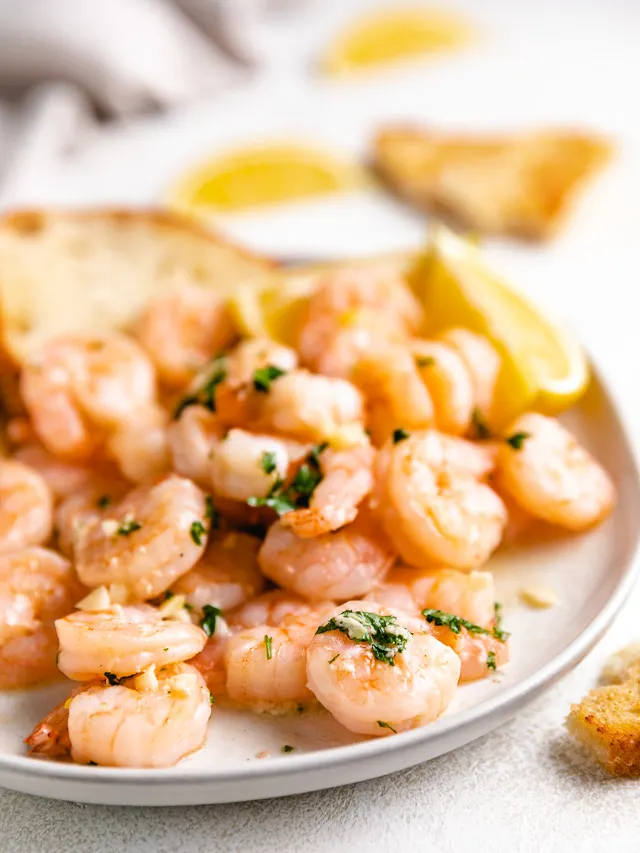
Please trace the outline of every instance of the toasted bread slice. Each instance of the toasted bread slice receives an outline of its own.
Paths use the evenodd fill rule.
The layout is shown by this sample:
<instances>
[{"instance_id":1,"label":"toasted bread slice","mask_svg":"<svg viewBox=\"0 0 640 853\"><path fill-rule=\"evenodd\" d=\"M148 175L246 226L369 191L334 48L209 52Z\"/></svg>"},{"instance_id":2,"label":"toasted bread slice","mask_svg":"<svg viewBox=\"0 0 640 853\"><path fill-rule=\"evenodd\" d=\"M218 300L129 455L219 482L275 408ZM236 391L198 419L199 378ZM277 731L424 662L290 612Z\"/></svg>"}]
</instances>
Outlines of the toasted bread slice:
<instances>
[{"instance_id":1,"label":"toasted bread slice","mask_svg":"<svg viewBox=\"0 0 640 853\"><path fill-rule=\"evenodd\" d=\"M56 212L25 210L0 218L0 272L1 348L5 359L18 363L35 351L45 338L71 331L103 332L126 326L150 296L189 283L215 290L226 296L243 282L269 278L272 262L247 252L190 222L162 212L98 210L87 212Z\"/></svg>"},{"instance_id":2,"label":"toasted bread slice","mask_svg":"<svg viewBox=\"0 0 640 853\"><path fill-rule=\"evenodd\" d=\"M614 776L636 777L640 776L640 683L635 678L621 683L596 688L589 692L579 704L573 705L567 720L567 729L591 751L602 766Z\"/></svg>"},{"instance_id":3,"label":"toasted bread slice","mask_svg":"<svg viewBox=\"0 0 640 853\"><path fill-rule=\"evenodd\" d=\"M446 218L463 227L479 233L495 233L536 240L547 238L558 228L576 192L586 179L605 163L611 152L606 141L584 134L565 131L534 132L495 138L440 134L430 130L405 127L390 127L380 131L374 142L374 164L378 172L395 191L418 207Z\"/></svg>"}]
</instances>

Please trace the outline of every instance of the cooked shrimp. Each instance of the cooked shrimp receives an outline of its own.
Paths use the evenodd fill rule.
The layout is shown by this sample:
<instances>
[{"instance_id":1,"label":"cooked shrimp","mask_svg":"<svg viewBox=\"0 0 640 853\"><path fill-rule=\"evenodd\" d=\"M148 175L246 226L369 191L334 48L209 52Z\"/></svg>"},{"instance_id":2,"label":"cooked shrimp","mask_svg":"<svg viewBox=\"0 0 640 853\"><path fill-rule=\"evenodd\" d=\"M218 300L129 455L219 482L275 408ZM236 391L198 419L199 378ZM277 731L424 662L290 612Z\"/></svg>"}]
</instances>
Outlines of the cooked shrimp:
<instances>
[{"instance_id":1,"label":"cooked shrimp","mask_svg":"<svg viewBox=\"0 0 640 853\"><path fill-rule=\"evenodd\" d=\"M226 375L232 381L239 384L250 383L256 370L271 366L287 372L298 368L298 356L295 350L284 346L266 338L254 338L241 341L226 357Z\"/></svg>"},{"instance_id":2,"label":"cooked shrimp","mask_svg":"<svg viewBox=\"0 0 640 853\"><path fill-rule=\"evenodd\" d=\"M0 556L0 688L21 688L57 676L56 662L57 646L54 620L69 612L83 592L70 563L58 554L47 549L35 547Z\"/></svg>"},{"instance_id":3,"label":"cooked shrimp","mask_svg":"<svg viewBox=\"0 0 640 853\"><path fill-rule=\"evenodd\" d=\"M58 665L61 671L73 680L86 681L108 672L117 677L128 676L139 672L152 665L159 667L187 660L202 651L207 638L203 630L193 624L175 619L164 619L161 611L148 605L124 606L116 605L105 611L77 611L57 620L55 624L60 646Z\"/></svg>"},{"instance_id":4,"label":"cooked shrimp","mask_svg":"<svg viewBox=\"0 0 640 853\"><path fill-rule=\"evenodd\" d=\"M217 442L223 438L226 430L215 414L203 406L193 405L184 409L177 420L168 427L168 439L173 461L174 470L179 474L192 480L205 489L210 488L210 461Z\"/></svg>"},{"instance_id":5,"label":"cooked shrimp","mask_svg":"<svg viewBox=\"0 0 640 853\"><path fill-rule=\"evenodd\" d=\"M374 505L384 528L392 543L405 561L420 568L430 564L443 564L462 569L470 569L482 564L499 544L506 521L506 510L498 495L486 485L476 480L470 463L474 446L463 440L445 436L433 431L415 432L397 443L388 443L380 452L377 463Z\"/></svg>"},{"instance_id":6,"label":"cooked shrimp","mask_svg":"<svg viewBox=\"0 0 640 853\"><path fill-rule=\"evenodd\" d=\"M465 627L461 627L457 633L446 626L433 626L429 627L435 637L454 651L460 659L460 682L466 682L480 680L491 675L499 668L508 663L509 655L507 642L500 640L492 634L490 630L486 633L479 633L469 630Z\"/></svg>"},{"instance_id":7,"label":"cooked shrimp","mask_svg":"<svg viewBox=\"0 0 640 853\"><path fill-rule=\"evenodd\" d=\"M231 344L236 334L226 301L216 293L203 288L182 283L178 292L164 294L147 302L135 326L135 334L155 365L160 381L169 387L178 388L187 385L194 376L217 353Z\"/></svg>"},{"instance_id":8,"label":"cooked shrimp","mask_svg":"<svg viewBox=\"0 0 640 853\"><path fill-rule=\"evenodd\" d=\"M466 432L469 426L475 403L474 388L470 372L462 358L455 349L443 343L415 338L410 344L410 350L414 357L419 374L428 391L433 403L436 428L443 432L455 435L460 435Z\"/></svg>"},{"instance_id":9,"label":"cooked shrimp","mask_svg":"<svg viewBox=\"0 0 640 853\"><path fill-rule=\"evenodd\" d=\"M214 531L210 535L206 550L193 569L179 579L170 589L174 593L184 595L187 603L199 611L207 604L216 606L224 611L238 607L262 592L266 583L258 565L258 553L261 543L259 538L243 533Z\"/></svg>"},{"instance_id":10,"label":"cooked shrimp","mask_svg":"<svg viewBox=\"0 0 640 853\"><path fill-rule=\"evenodd\" d=\"M131 490L131 485L119 477L109 479L97 479L78 489L60 502L54 514L56 538L57 546L62 553L71 558L73 557L74 542L78 531L85 525L107 517L111 506L125 496Z\"/></svg>"},{"instance_id":11,"label":"cooked shrimp","mask_svg":"<svg viewBox=\"0 0 640 853\"><path fill-rule=\"evenodd\" d=\"M366 401L367 421L374 443L380 446L397 428L412 429L431 427L434 420L434 409L431 397L418 371L414 358L408 348L403 346L386 346L377 348L364 355L355 368L352 379L364 394Z\"/></svg>"},{"instance_id":12,"label":"cooked shrimp","mask_svg":"<svg viewBox=\"0 0 640 853\"><path fill-rule=\"evenodd\" d=\"M299 538L293 531L286 528L281 520L270 526L259 553L259 563L264 574L279 585L309 599L344 600L354 595L363 595L382 579L395 560L395 553L369 512L362 508L354 522L337 531L308 539Z\"/></svg>"},{"instance_id":13,"label":"cooked shrimp","mask_svg":"<svg viewBox=\"0 0 640 853\"><path fill-rule=\"evenodd\" d=\"M425 570L401 565L393 568L388 574L383 583L373 588L366 598L379 604L417 614L425 608L432 608L454 614L475 624L482 626L490 625L494 617L495 587L493 577L489 572L474 571L466 573L451 569Z\"/></svg>"},{"instance_id":14,"label":"cooked shrimp","mask_svg":"<svg viewBox=\"0 0 640 853\"><path fill-rule=\"evenodd\" d=\"M364 424L364 410L361 393L347 380L313 374L303 370L295 370L273 379L266 390L259 391L251 385L237 387L231 383L223 383L217 387L216 406L220 419L229 426L250 427L255 430L280 433L302 441L319 442L332 440L358 428L361 435Z\"/></svg>"},{"instance_id":15,"label":"cooked shrimp","mask_svg":"<svg viewBox=\"0 0 640 853\"><path fill-rule=\"evenodd\" d=\"M126 685L100 685L92 686L73 697L69 704L68 733L73 761L82 764L93 763L105 766L140 767L171 767L203 745L211 710L210 695L202 677L192 666L180 663L157 669L151 687L140 686L140 678L129 680Z\"/></svg>"},{"instance_id":16,"label":"cooked shrimp","mask_svg":"<svg viewBox=\"0 0 640 853\"><path fill-rule=\"evenodd\" d=\"M346 450L339 451L328 448L319 453L319 466L323 478L313 491L308 508L295 510L286 514L282 519L283 526L291 529L301 538L315 537L336 530L353 521L356 517L360 505L373 488L373 477L372 468L376 452L368 443Z\"/></svg>"},{"instance_id":17,"label":"cooked shrimp","mask_svg":"<svg viewBox=\"0 0 640 853\"><path fill-rule=\"evenodd\" d=\"M488 339L461 327L450 327L437 336L439 340L456 350L466 365L472 380L474 396L474 405L485 418L490 415L493 403L496 383L498 378L501 366L501 360L500 356Z\"/></svg>"},{"instance_id":18,"label":"cooked shrimp","mask_svg":"<svg viewBox=\"0 0 640 853\"><path fill-rule=\"evenodd\" d=\"M92 517L75 531L73 542L76 569L82 582L91 587L116 584L126 587L131 602L143 601L155 597L168 589L179 577L189 571L201 557L206 540L205 501L204 495L192 481L172 475L154 485L138 487L109 509L107 519Z\"/></svg>"},{"instance_id":19,"label":"cooked shrimp","mask_svg":"<svg viewBox=\"0 0 640 853\"><path fill-rule=\"evenodd\" d=\"M215 495L244 502L250 497L266 497L277 481L282 481L286 477L290 462L287 445L284 441L265 435L253 434L241 429L232 429L215 445L210 462L210 481Z\"/></svg>"},{"instance_id":20,"label":"cooked shrimp","mask_svg":"<svg viewBox=\"0 0 640 853\"><path fill-rule=\"evenodd\" d=\"M95 685L95 681L88 684L78 685L72 689L71 694L68 698L59 704L51 711L35 726L30 734L23 742L29 746L29 755L39 755L51 758L62 758L70 755L71 747L68 730L69 704L72 697Z\"/></svg>"},{"instance_id":21,"label":"cooked shrimp","mask_svg":"<svg viewBox=\"0 0 640 853\"><path fill-rule=\"evenodd\" d=\"M600 522L610 514L615 504L615 488L609 476L599 464L557 420L533 412L520 416L505 433L512 441L508 440L501 446L498 459L498 482L523 508L534 516L555 525L574 531L583 531Z\"/></svg>"},{"instance_id":22,"label":"cooked shrimp","mask_svg":"<svg viewBox=\"0 0 640 853\"><path fill-rule=\"evenodd\" d=\"M424 629L420 622L401 612L391 610L367 601L350 601L334 610L331 615L338 620L342 619L342 631L337 628L314 636L307 649L307 668L308 686L318 699L342 725L354 732L375 736L383 736L423 726L436 720L448 706L455 692L460 672L460 660L456 654ZM344 616L346 610L395 617L395 623L384 627L387 642L397 650L393 658L382 660L374 656L371 641L366 641L367 627L359 618Z\"/></svg>"},{"instance_id":23,"label":"cooked shrimp","mask_svg":"<svg viewBox=\"0 0 640 853\"><path fill-rule=\"evenodd\" d=\"M53 527L53 498L50 490L44 479L33 469L21 463L10 460L0 460L0 554L44 543L50 538Z\"/></svg>"},{"instance_id":24,"label":"cooked shrimp","mask_svg":"<svg viewBox=\"0 0 640 853\"><path fill-rule=\"evenodd\" d=\"M328 275L318 286L310 299L306 315L299 333L298 348L305 363L313 369L328 375L348 377L351 369L361 355L375 342L400 340L419 328L422 318L422 308L403 280L395 276L381 275L379 271L368 269L343 269Z\"/></svg>"},{"instance_id":25,"label":"cooked shrimp","mask_svg":"<svg viewBox=\"0 0 640 853\"><path fill-rule=\"evenodd\" d=\"M116 466L104 461L93 460L90 464L65 460L52 454L41 445L37 443L30 443L16 450L12 455L13 459L26 465L35 470L46 482L56 500L63 499L88 485L96 478L108 478L117 474Z\"/></svg>"},{"instance_id":26,"label":"cooked shrimp","mask_svg":"<svg viewBox=\"0 0 640 853\"><path fill-rule=\"evenodd\" d=\"M71 459L80 459L90 457L102 443L103 431L112 429L139 409L152 404L155 398L155 376L153 366L144 351L132 340L122 335L113 334L102 336L71 335L52 340L45 345L38 361L27 363L22 370L20 385L22 397L38 437L51 452Z\"/></svg>"},{"instance_id":27,"label":"cooked shrimp","mask_svg":"<svg viewBox=\"0 0 640 853\"><path fill-rule=\"evenodd\" d=\"M216 631L208 640L202 652L187 661L190 665L197 669L203 678L211 694L215 698L225 696L227 676L226 667L226 655L227 645L232 632L224 620L218 619L216 625Z\"/></svg>"},{"instance_id":28,"label":"cooked shrimp","mask_svg":"<svg viewBox=\"0 0 640 853\"><path fill-rule=\"evenodd\" d=\"M313 636L318 625L325 619L331 608L325 607L305 613L286 616L279 626L263 625L247 629L231 637L226 647L227 693L232 701L249 706L256 710L289 710L291 704L315 701L306 684L306 649Z\"/></svg>"},{"instance_id":29,"label":"cooked shrimp","mask_svg":"<svg viewBox=\"0 0 640 853\"><path fill-rule=\"evenodd\" d=\"M228 623L233 630L254 627L262 625L279 626L287 616L294 614L304 614L319 606L316 602L297 596L287 590L279 589L274 589L266 592L249 601L228 615Z\"/></svg>"},{"instance_id":30,"label":"cooked shrimp","mask_svg":"<svg viewBox=\"0 0 640 853\"><path fill-rule=\"evenodd\" d=\"M107 443L107 452L111 458L115 460L122 475L132 482L140 483L154 479L168 473L171 468L171 455L167 433L168 415L160 406L151 406L141 410L118 426L109 436Z\"/></svg>"}]
</instances>

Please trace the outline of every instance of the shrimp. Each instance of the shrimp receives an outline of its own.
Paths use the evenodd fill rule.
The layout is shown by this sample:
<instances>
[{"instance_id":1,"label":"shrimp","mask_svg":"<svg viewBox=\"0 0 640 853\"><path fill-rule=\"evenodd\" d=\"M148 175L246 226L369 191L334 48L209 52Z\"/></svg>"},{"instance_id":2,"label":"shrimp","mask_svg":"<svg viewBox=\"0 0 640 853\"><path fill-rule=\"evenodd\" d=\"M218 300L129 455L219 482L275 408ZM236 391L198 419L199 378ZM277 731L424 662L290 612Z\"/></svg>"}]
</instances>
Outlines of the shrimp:
<instances>
[{"instance_id":1,"label":"shrimp","mask_svg":"<svg viewBox=\"0 0 640 853\"><path fill-rule=\"evenodd\" d=\"M373 477L372 468L376 452L368 443L346 450L333 450L328 448L319 453L319 465L322 479L313 491L308 508L295 510L286 514L282 519L283 526L290 529L301 538L315 537L338 529L351 522L356 518L359 506L373 489Z\"/></svg>"},{"instance_id":2,"label":"shrimp","mask_svg":"<svg viewBox=\"0 0 640 853\"><path fill-rule=\"evenodd\" d=\"M411 342L410 349L414 357L419 374L428 391L434 406L435 425L440 431L454 435L461 435L467 431L470 423L475 403L474 388L470 372L464 360L455 349L440 342L417 339Z\"/></svg>"},{"instance_id":3,"label":"shrimp","mask_svg":"<svg viewBox=\"0 0 640 853\"><path fill-rule=\"evenodd\" d=\"M479 680L490 676L499 668L508 663L509 655L508 644L494 636L489 629L484 634L469 630L465 627L461 627L457 633L446 626L431 626L431 633L440 641L452 649L460 659L460 682L467 682Z\"/></svg>"},{"instance_id":4,"label":"shrimp","mask_svg":"<svg viewBox=\"0 0 640 853\"><path fill-rule=\"evenodd\" d=\"M57 645L54 621L68 612L84 592L69 562L57 553L43 548L33 547L9 554L2 554L0 560L0 689L25 687L58 676L56 664Z\"/></svg>"},{"instance_id":5,"label":"shrimp","mask_svg":"<svg viewBox=\"0 0 640 853\"><path fill-rule=\"evenodd\" d=\"M41 445L37 443L31 443L18 448L12 455L12 460L22 463L35 470L45 481L52 493L55 500L61 500L89 485L96 477L104 479L117 476L117 468L109 462L94 460L89 464L69 461L60 458L52 454Z\"/></svg>"},{"instance_id":6,"label":"shrimp","mask_svg":"<svg viewBox=\"0 0 640 853\"><path fill-rule=\"evenodd\" d=\"M191 623L172 618L164 619L161 611L149 605L127 606L115 605L104 611L76 611L54 622L60 645L58 661L59 669L72 680L87 681L108 672L117 678L139 673L151 665L159 667L187 660L203 650L207 637L204 631Z\"/></svg>"},{"instance_id":7,"label":"shrimp","mask_svg":"<svg viewBox=\"0 0 640 853\"><path fill-rule=\"evenodd\" d=\"M0 554L44 543L50 538L53 528L53 499L51 491L43 478L33 469L22 463L9 460L0 460Z\"/></svg>"},{"instance_id":8,"label":"shrimp","mask_svg":"<svg viewBox=\"0 0 640 853\"><path fill-rule=\"evenodd\" d=\"M176 594L184 595L186 602L194 608L201 611L205 605L214 605L225 611L238 607L264 590L265 580L259 569L257 557L261 542L257 537L242 533L213 531L210 535L207 547L201 558L191 570L176 581L170 589Z\"/></svg>"},{"instance_id":9,"label":"shrimp","mask_svg":"<svg viewBox=\"0 0 640 853\"><path fill-rule=\"evenodd\" d=\"M69 757L71 750L71 743L69 738L68 723L70 699L94 685L96 681L79 685L72 689L70 696L51 711L35 726L30 734L23 742L29 746L29 755L37 755L49 758L60 758Z\"/></svg>"},{"instance_id":10,"label":"shrimp","mask_svg":"<svg viewBox=\"0 0 640 853\"><path fill-rule=\"evenodd\" d=\"M315 698L306 685L306 649L313 637L317 627L331 610L331 604L317 610L286 616L279 626L262 625L247 629L229 638L226 650L227 694L233 702L251 707L255 710L288 711L292 704L312 702Z\"/></svg>"},{"instance_id":11,"label":"shrimp","mask_svg":"<svg viewBox=\"0 0 640 853\"><path fill-rule=\"evenodd\" d=\"M354 522L333 533L324 534L311 539L301 539L293 531L286 528L281 520L273 524L268 531L259 553L259 561L263 574L282 587L309 599L344 600L354 595L363 595L382 579L395 560L396 555L386 538L378 528L369 511L361 510Z\"/></svg>"},{"instance_id":12,"label":"shrimp","mask_svg":"<svg viewBox=\"0 0 640 853\"><path fill-rule=\"evenodd\" d=\"M470 375L473 387L474 403L475 407L484 418L489 417L492 409L496 385L501 367L501 357L487 338L474 333L467 329L459 327L450 327L439 334L438 340L456 350L465 364Z\"/></svg>"},{"instance_id":13,"label":"shrimp","mask_svg":"<svg viewBox=\"0 0 640 853\"><path fill-rule=\"evenodd\" d=\"M245 501L251 497L266 497L276 483L282 481L286 478L290 463L287 445L284 441L265 435L256 435L237 428L229 430L224 438L218 442L213 450L210 462L210 481L215 495L239 501Z\"/></svg>"},{"instance_id":14,"label":"shrimp","mask_svg":"<svg viewBox=\"0 0 640 853\"><path fill-rule=\"evenodd\" d=\"M332 623L324 626L326 632L315 634L307 649L307 670L308 686L320 702L340 723L353 732L375 736L383 736L427 725L437 719L451 702L457 686L460 672L460 659L450 648L438 640L418 621L405 614L365 601L350 601L333 611L332 616L339 624L342 618L342 629L326 630ZM358 613L395 617L395 621L382 627L382 631L374 633ZM374 655L371 640L366 636L389 643L393 657L382 659Z\"/></svg>"},{"instance_id":15,"label":"shrimp","mask_svg":"<svg viewBox=\"0 0 640 853\"><path fill-rule=\"evenodd\" d=\"M206 489L210 488L210 463L215 445L223 438L226 430L216 415L203 406L193 405L184 409L176 420L168 427L168 439L174 469L177 473L194 481L202 488Z\"/></svg>"},{"instance_id":16,"label":"shrimp","mask_svg":"<svg viewBox=\"0 0 640 853\"><path fill-rule=\"evenodd\" d=\"M288 372L298 368L298 355L294 350L266 338L252 338L241 342L226 356L226 375L232 381L238 384L251 383L256 370L270 366L278 368L283 371Z\"/></svg>"},{"instance_id":17,"label":"shrimp","mask_svg":"<svg viewBox=\"0 0 640 853\"><path fill-rule=\"evenodd\" d=\"M76 763L126 767L171 767L203 745L211 712L210 695L202 677L194 667L180 663L158 668L147 686L139 677L117 685L94 685L79 693L70 700L68 711L68 737L71 748L71 757Z\"/></svg>"},{"instance_id":18,"label":"shrimp","mask_svg":"<svg viewBox=\"0 0 640 853\"><path fill-rule=\"evenodd\" d=\"M57 548L69 558L73 558L74 542L78 530L88 523L106 518L110 507L113 503L122 499L131 488L130 484L119 478L97 479L80 488L60 502L55 511L54 516Z\"/></svg>"},{"instance_id":19,"label":"shrimp","mask_svg":"<svg viewBox=\"0 0 640 853\"><path fill-rule=\"evenodd\" d=\"M431 564L443 564L462 569L472 569L482 564L500 543L507 516L503 502L493 490L477 480L472 466L474 445L461 439L444 436L434 431L415 432L397 443L388 443L379 453L376 469L376 487L373 504L384 529L403 560L418 567Z\"/></svg>"},{"instance_id":20,"label":"shrimp","mask_svg":"<svg viewBox=\"0 0 640 853\"><path fill-rule=\"evenodd\" d=\"M73 550L78 577L89 587L116 584L126 587L131 603L147 600L164 592L182 575L189 571L201 557L206 540L204 495L192 481L172 475L154 485L138 487L109 509L107 518L91 517L76 530L73 539Z\"/></svg>"},{"instance_id":21,"label":"shrimp","mask_svg":"<svg viewBox=\"0 0 640 853\"><path fill-rule=\"evenodd\" d=\"M99 336L70 335L49 341L44 347L39 360L25 364L20 377L20 392L36 433L47 449L57 455L72 459L85 459L93 455L103 442L105 432L113 429L140 409L152 404L155 399L155 373L149 358L135 342L121 334Z\"/></svg>"},{"instance_id":22,"label":"shrimp","mask_svg":"<svg viewBox=\"0 0 640 853\"><path fill-rule=\"evenodd\" d=\"M395 276L381 275L379 271L370 269L345 269L334 272L321 281L310 298L306 315L299 333L297 346L304 362L313 369L326 375L348 377L351 369L358 359L375 342L401 340L418 329L422 320L422 308L403 280Z\"/></svg>"},{"instance_id":23,"label":"shrimp","mask_svg":"<svg viewBox=\"0 0 640 853\"><path fill-rule=\"evenodd\" d=\"M510 437L500 448L498 459L498 484L532 515L550 523L574 531L584 531L599 523L612 512L616 498L615 488L608 474L599 464L557 420L534 413L519 416L506 433Z\"/></svg>"},{"instance_id":24,"label":"shrimp","mask_svg":"<svg viewBox=\"0 0 640 853\"><path fill-rule=\"evenodd\" d=\"M398 428L411 429L424 428L434 425L434 408L430 394L422 380L414 359L407 346L389 346L377 348L367 353L357 364L353 373L353 380L363 393L366 400L367 422L374 444L381 445Z\"/></svg>"},{"instance_id":25,"label":"shrimp","mask_svg":"<svg viewBox=\"0 0 640 853\"><path fill-rule=\"evenodd\" d=\"M200 287L183 284L178 292L167 293L147 302L134 328L135 335L154 363L160 380L166 387L179 388L186 386L215 354L229 346L235 338L235 331L226 301L216 293Z\"/></svg>"},{"instance_id":26,"label":"shrimp","mask_svg":"<svg viewBox=\"0 0 640 853\"><path fill-rule=\"evenodd\" d=\"M250 427L258 431L277 432L301 441L317 442L331 441L357 431L361 437L364 425L364 409L362 395L349 381L318 375L299 369L277 377L268 383L268 387L258 390L252 385L240 386L225 382L219 385L216 394L216 409L221 420L228 426Z\"/></svg>"},{"instance_id":27,"label":"shrimp","mask_svg":"<svg viewBox=\"0 0 640 853\"><path fill-rule=\"evenodd\" d=\"M493 577L490 572L474 571L466 573L451 569L423 570L401 565L393 568L386 577L383 583L372 589L365 598L380 604L409 612L417 613L426 608L432 608L454 614L473 623L483 626L489 625L494 617L495 587Z\"/></svg>"},{"instance_id":28,"label":"shrimp","mask_svg":"<svg viewBox=\"0 0 640 853\"><path fill-rule=\"evenodd\" d=\"M255 627L260 625L279 626L288 615L299 614L307 613L317 607L317 603L295 595L286 590L280 589L274 589L266 592L249 601L228 615L228 623L233 630Z\"/></svg>"},{"instance_id":29,"label":"shrimp","mask_svg":"<svg viewBox=\"0 0 640 853\"><path fill-rule=\"evenodd\" d=\"M157 478L168 473L171 468L171 454L167 435L168 415L160 406L149 406L120 424L108 437L106 449L110 457L115 460L122 475L132 482L139 483Z\"/></svg>"}]
</instances>

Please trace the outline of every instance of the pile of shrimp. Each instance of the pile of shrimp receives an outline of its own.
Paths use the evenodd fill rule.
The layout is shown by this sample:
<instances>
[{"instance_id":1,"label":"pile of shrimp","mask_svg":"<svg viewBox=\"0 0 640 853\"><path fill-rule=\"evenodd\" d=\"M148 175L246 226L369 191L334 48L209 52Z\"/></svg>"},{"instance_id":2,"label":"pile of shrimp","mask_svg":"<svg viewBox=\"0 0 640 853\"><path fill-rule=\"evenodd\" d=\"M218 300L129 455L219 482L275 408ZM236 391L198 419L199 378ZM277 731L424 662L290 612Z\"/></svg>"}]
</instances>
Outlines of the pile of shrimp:
<instances>
[{"instance_id":1,"label":"pile of shrimp","mask_svg":"<svg viewBox=\"0 0 640 853\"><path fill-rule=\"evenodd\" d=\"M216 703L275 714L322 706L352 733L382 737L432 723L445 711L460 684L492 676L509 661L508 636L499 624L494 578L484 565L499 546L539 523L582 532L601 522L614 508L615 490L607 473L558 421L532 411L492 436L485 425L497 422L493 399L502 360L489 341L463 328L450 328L433 340L420 339L421 307L404 281L375 273L338 270L319 282L299 326L295 349L262 339L240 339L219 296L197 288L155 298L126 332L100 335L71 334L50 341L22 367L19 384L24 411L6 425L11 454L0 461L0 688L22 688L64 676L76 684L26 739L31 754L86 764L141 767L168 767L202 747Z\"/></svg>"}]
</instances>

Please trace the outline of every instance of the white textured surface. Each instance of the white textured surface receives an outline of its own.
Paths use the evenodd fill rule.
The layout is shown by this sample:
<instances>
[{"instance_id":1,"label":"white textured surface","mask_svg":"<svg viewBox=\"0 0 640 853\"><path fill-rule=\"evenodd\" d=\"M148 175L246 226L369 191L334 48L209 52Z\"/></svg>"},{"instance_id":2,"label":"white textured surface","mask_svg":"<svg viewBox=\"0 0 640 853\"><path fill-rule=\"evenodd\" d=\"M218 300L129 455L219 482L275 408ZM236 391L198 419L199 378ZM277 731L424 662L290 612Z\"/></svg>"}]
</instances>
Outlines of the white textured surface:
<instances>
[{"instance_id":1,"label":"white textured surface","mask_svg":"<svg viewBox=\"0 0 640 853\"><path fill-rule=\"evenodd\" d=\"M592 686L605 654L639 635L640 589L603 642L573 674L508 726L463 749L415 769L356 786L285 799L246 804L160 810L111 808L45 801L0 791L0 850L21 853L48 851L139 851L201 853L212 851L424 851L530 851L595 853L609 848L619 853L640 849L639 783L611 780L584 758L563 733L562 722L570 703ZM486 127L544 121L580 123L611 130L623 144L618 164L594 191L564 236L545 251L499 246L491 249L501 266L570 318L613 373L636 437L640 439L640 411L637 376L640 348L637 333L640 271L638 177L640 123L629 84L640 79L637 41L640 30L640 7L624 0L547 3L470 2L489 31L501 36L506 65L500 73L480 56L476 65L448 63L434 73L418 97L384 82L371 91L352 91L354 107L341 125L338 112L327 106L335 139L347 149L360 147L347 129L379 116L421 115L429 120ZM161 166L183 162L206 147L211 113L204 111L178 122L150 145L147 131L88 152L85 165L93 172L104 164L104 180L95 195L105 201L151 199L167 182ZM245 124L230 110L231 137L251 133L263 118ZM481 81L486 97L465 98L470 82ZM66 187L59 187L50 198L63 200ZM320 92L321 103L328 104L332 93Z\"/></svg>"}]
</instances>

